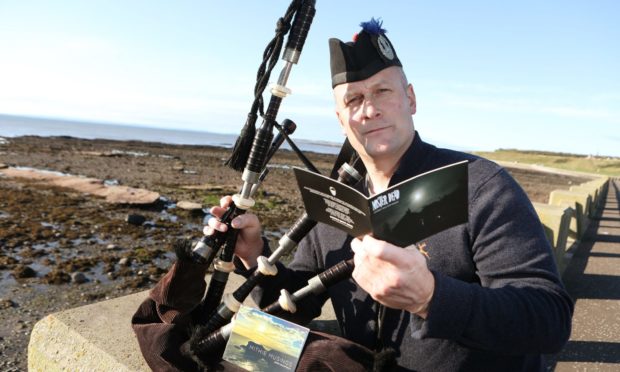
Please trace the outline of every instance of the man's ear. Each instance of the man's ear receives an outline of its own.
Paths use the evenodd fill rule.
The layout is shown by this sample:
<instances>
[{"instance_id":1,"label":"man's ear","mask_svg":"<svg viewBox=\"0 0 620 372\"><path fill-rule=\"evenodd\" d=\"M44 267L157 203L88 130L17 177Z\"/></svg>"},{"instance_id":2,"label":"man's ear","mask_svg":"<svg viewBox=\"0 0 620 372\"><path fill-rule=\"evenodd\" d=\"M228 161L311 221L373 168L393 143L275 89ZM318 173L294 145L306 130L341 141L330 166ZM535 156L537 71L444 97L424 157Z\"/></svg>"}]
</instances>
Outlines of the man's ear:
<instances>
[{"instance_id":1,"label":"man's ear","mask_svg":"<svg viewBox=\"0 0 620 372\"><path fill-rule=\"evenodd\" d=\"M407 96L409 101L410 111L411 109L411 115L415 115L417 107L416 104L416 99L415 92L414 92L412 84L410 84L412 83L408 84L406 92L407 92Z\"/></svg>"},{"instance_id":2,"label":"man's ear","mask_svg":"<svg viewBox=\"0 0 620 372\"><path fill-rule=\"evenodd\" d=\"M346 133L344 125L340 117L340 113L337 108L335 111L336 116L341 127L342 134L346 136Z\"/></svg>"}]
</instances>

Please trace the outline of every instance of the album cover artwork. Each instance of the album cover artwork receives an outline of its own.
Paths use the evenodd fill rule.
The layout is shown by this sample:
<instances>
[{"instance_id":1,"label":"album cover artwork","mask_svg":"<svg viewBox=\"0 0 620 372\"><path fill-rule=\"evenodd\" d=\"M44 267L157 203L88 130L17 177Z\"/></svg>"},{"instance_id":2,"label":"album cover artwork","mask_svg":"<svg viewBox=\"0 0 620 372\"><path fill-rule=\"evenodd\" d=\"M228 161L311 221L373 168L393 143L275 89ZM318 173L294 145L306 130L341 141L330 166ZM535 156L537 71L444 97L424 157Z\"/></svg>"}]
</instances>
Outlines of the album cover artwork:
<instances>
[{"instance_id":1,"label":"album cover artwork","mask_svg":"<svg viewBox=\"0 0 620 372\"><path fill-rule=\"evenodd\" d=\"M253 308L242 305L236 316L231 334L223 355L223 359L249 371L294 371L296 367L308 334L309 329L287 321Z\"/></svg>"}]
</instances>

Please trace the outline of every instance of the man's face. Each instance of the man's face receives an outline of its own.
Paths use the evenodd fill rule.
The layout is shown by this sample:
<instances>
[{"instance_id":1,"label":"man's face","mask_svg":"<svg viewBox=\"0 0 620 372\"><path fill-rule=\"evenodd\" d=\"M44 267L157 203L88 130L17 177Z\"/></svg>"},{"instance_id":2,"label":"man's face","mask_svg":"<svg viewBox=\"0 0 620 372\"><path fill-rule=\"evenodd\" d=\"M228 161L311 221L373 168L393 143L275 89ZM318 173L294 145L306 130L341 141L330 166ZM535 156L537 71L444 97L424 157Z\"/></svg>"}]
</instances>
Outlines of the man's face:
<instances>
[{"instance_id":1,"label":"man's face","mask_svg":"<svg viewBox=\"0 0 620 372\"><path fill-rule=\"evenodd\" d=\"M416 110L415 94L411 85L407 85L402 71L397 67L388 67L365 80L337 85L334 89L334 93L336 104L336 113L344 132L355 150L364 158L371 158L376 161L394 158L398 160L407 149L411 143L414 133L413 121L412 116Z\"/></svg>"}]
</instances>

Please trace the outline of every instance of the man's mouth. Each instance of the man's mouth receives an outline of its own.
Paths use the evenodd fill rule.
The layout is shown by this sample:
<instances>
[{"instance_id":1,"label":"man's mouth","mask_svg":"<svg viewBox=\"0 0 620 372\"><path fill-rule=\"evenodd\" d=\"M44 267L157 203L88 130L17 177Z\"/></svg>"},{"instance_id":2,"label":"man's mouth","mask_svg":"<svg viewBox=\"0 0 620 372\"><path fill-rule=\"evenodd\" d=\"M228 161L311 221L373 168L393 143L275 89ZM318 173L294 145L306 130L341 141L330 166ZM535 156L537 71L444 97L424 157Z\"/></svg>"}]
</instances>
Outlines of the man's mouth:
<instances>
[{"instance_id":1,"label":"man's mouth","mask_svg":"<svg viewBox=\"0 0 620 372\"><path fill-rule=\"evenodd\" d=\"M388 128L389 127L376 127L378 128L374 128L365 132L364 133L365 136L372 135L380 132Z\"/></svg>"}]
</instances>

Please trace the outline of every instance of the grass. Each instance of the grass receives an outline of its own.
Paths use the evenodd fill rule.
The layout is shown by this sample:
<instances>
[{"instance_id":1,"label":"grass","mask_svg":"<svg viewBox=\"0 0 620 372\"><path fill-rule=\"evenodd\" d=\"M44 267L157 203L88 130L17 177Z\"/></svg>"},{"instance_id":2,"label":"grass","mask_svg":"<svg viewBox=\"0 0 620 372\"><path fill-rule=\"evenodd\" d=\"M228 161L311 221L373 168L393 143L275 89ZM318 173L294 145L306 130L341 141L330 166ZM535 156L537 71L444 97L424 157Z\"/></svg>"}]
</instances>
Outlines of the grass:
<instances>
[{"instance_id":1,"label":"grass","mask_svg":"<svg viewBox=\"0 0 620 372\"><path fill-rule=\"evenodd\" d=\"M590 156L561 153L556 153L537 151L525 151L509 149L501 149L491 152L474 152L475 154L492 160L514 162L529 164L537 164L553 168L597 174L614 177L620 176L620 158L616 157L610 157Z\"/></svg>"},{"instance_id":2,"label":"grass","mask_svg":"<svg viewBox=\"0 0 620 372\"><path fill-rule=\"evenodd\" d=\"M215 206L219 206L220 204L220 200L222 197L222 195L216 194L208 194L203 198L202 205L211 208L209 207Z\"/></svg>"}]
</instances>

